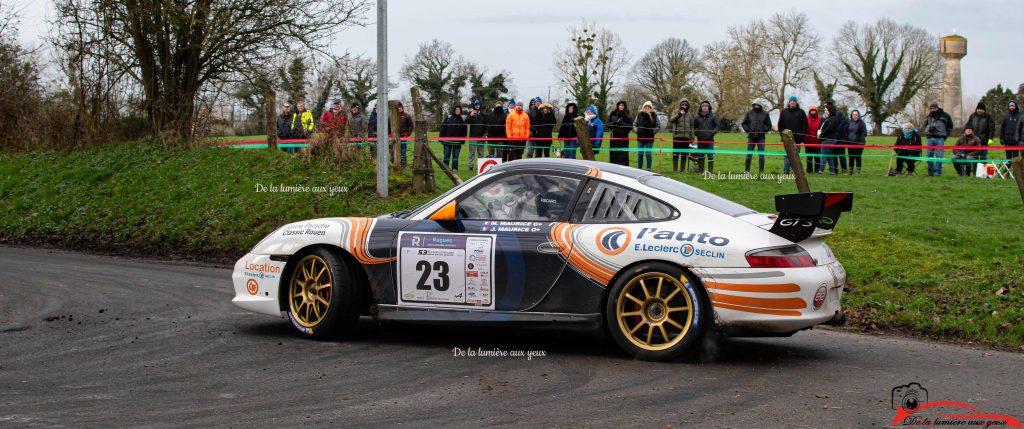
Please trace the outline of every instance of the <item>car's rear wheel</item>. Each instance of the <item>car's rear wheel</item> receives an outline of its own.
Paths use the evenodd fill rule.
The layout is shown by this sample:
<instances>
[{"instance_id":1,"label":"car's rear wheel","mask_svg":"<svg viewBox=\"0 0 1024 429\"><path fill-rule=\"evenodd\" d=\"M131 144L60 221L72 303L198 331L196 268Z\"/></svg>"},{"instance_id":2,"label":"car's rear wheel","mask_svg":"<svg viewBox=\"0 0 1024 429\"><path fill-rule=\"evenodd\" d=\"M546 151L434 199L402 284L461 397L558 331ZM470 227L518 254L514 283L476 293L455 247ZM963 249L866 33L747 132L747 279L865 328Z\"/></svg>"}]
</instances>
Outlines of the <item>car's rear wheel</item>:
<instances>
[{"instance_id":1,"label":"car's rear wheel","mask_svg":"<svg viewBox=\"0 0 1024 429\"><path fill-rule=\"evenodd\" d=\"M636 267L618 279L609 294L606 306L606 318L609 330L618 345L634 357L645 360L664 361L675 359L692 350L697 346L705 328L705 320L708 309L707 301L697 281L684 271L672 265L661 263L646 263Z\"/></svg>"},{"instance_id":2,"label":"car's rear wheel","mask_svg":"<svg viewBox=\"0 0 1024 429\"><path fill-rule=\"evenodd\" d=\"M290 271L287 293L289 319L298 332L305 336L313 338L326 338L345 333L353 329L359 318L360 288L353 268L337 255L324 248L317 248L299 257L295 265Z\"/></svg>"}]
</instances>

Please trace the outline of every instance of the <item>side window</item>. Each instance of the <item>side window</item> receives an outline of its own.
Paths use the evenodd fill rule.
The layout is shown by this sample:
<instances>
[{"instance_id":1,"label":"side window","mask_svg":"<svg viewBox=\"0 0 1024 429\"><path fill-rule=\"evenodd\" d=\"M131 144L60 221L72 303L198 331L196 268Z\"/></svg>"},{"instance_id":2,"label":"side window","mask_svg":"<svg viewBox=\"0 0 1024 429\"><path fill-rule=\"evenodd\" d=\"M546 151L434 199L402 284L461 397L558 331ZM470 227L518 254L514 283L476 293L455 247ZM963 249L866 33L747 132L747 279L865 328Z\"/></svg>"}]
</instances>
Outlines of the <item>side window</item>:
<instances>
[{"instance_id":1,"label":"side window","mask_svg":"<svg viewBox=\"0 0 1024 429\"><path fill-rule=\"evenodd\" d=\"M661 202L647 195L605 182L591 181L587 191L591 196L582 218L582 223L620 221L624 222L637 221L651 221L667 219L673 217L673 209Z\"/></svg>"},{"instance_id":2,"label":"side window","mask_svg":"<svg viewBox=\"0 0 1024 429\"><path fill-rule=\"evenodd\" d=\"M521 174L504 177L489 183L461 198L458 204L458 216L463 219L533 221L563 220L580 183L580 179L567 177L536 174Z\"/></svg>"}]
</instances>

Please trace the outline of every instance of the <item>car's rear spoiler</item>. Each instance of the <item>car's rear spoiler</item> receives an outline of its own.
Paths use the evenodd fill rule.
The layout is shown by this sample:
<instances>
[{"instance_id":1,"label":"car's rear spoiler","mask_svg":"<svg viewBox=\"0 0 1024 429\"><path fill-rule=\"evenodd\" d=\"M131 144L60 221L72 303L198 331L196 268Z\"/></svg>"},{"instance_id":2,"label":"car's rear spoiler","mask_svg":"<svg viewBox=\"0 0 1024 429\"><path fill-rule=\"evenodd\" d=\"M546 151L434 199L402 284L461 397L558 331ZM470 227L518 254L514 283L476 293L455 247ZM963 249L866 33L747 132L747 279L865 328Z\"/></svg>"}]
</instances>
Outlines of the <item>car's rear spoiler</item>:
<instances>
[{"instance_id":1,"label":"car's rear spoiler","mask_svg":"<svg viewBox=\"0 0 1024 429\"><path fill-rule=\"evenodd\" d=\"M816 230L820 229L830 232L838 221L841 213L852 210L853 192L830 193L824 192L807 193L780 195L775 196L776 209L779 213L774 224L770 229L770 232L794 242L802 241L814 235Z\"/></svg>"}]
</instances>

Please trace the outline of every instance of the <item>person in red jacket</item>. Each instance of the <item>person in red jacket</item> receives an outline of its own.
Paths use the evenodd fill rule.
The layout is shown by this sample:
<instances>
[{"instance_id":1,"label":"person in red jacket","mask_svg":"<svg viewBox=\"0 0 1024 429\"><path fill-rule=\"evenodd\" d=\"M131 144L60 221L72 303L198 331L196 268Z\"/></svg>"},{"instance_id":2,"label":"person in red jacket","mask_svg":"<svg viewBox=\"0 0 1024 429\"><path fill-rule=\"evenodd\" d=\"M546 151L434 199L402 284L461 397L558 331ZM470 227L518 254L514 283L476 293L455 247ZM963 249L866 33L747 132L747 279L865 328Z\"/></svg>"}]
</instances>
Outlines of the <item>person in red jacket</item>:
<instances>
[{"instance_id":1,"label":"person in red jacket","mask_svg":"<svg viewBox=\"0 0 1024 429\"><path fill-rule=\"evenodd\" d=\"M507 153L505 161L511 161L521 159L526 141L530 136L530 131L531 125L529 115L523 111L523 105L520 103L514 105L515 110L510 112L506 119L506 134L509 140L508 143L510 147Z\"/></svg>"},{"instance_id":2,"label":"person in red jacket","mask_svg":"<svg viewBox=\"0 0 1024 429\"><path fill-rule=\"evenodd\" d=\"M807 154L806 167L806 173L812 174L818 171L822 161L820 155L821 151L819 146L809 146L821 144L817 136L822 120L818 113L818 106L814 105L808 106L807 129L806 135L804 139L804 144L809 145L805 147L805 154Z\"/></svg>"},{"instance_id":3,"label":"person in red jacket","mask_svg":"<svg viewBox=\"0 0 1024 429\"><path fill-rule=\"evenodd\" d=\"M342 110L342 105L341 100L337 99L332 103L332 108L324 113L320 120L320 130L330 138L340 138L343 134L347 123L346 114Z\"/></svg>"}]
</instances>

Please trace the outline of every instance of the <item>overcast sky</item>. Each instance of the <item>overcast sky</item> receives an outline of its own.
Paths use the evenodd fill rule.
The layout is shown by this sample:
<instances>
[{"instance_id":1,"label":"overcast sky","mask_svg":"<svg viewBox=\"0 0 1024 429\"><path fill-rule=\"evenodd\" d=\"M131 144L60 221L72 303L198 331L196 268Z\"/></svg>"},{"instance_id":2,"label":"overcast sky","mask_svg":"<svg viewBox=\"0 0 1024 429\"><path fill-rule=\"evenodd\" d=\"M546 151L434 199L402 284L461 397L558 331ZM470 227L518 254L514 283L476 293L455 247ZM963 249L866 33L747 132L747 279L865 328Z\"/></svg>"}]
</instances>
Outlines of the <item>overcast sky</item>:
<instances>
[{"instance_id":1,"label":"overcast sky","mask_svg":"<svg viewBox=\"0 0 1024 429\"><path fill-rule=\"evenodd\" d=\"M394 80L405 57L415 54L419 44L435 38L451 42L459 53L494 72L503 70L511 73L515 95L520 97L547 96L562 98L564 94L553 74L553 57L558 48L568 45L568 27L579 23L585 18L620 34L631 58L635 60L655 44L668 37L684 38L697 48L725 37L728 26L742 25L755 18L766 18L776 12L794 10L808 14L812 25L827 41L822 54L826 56L833 36L842 23L851 19L864 24L884 17L923 28L938 37L955 31L968 39L968 54L962 64L964 98L979 96L998 83L1015 88L1024 81L1024 29L1024 2L1017 0L956 1L946 0L777 1L751 0L718 2L681 0L611 1L595 0L583 1L523 0L498 2L439 0L391 0L389 4L389 72ZM49 1L14 0L13 5L23 13L21 39L32 44L48 30L46 20L52 18L53 8ZM336 43L336 49L376 57L375 12L374 6L369 17L370 26L345 31Z\"/></svg>"}]
</instances>

